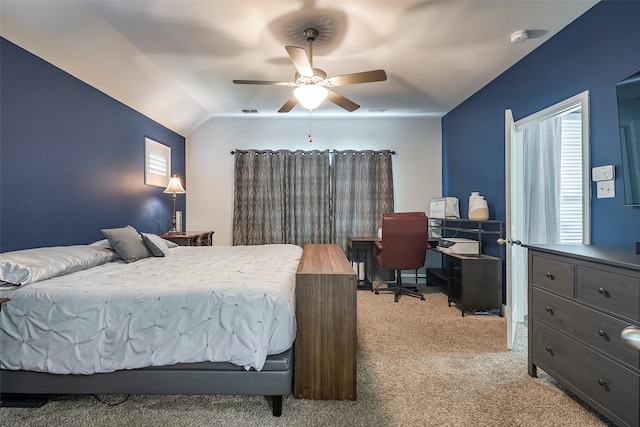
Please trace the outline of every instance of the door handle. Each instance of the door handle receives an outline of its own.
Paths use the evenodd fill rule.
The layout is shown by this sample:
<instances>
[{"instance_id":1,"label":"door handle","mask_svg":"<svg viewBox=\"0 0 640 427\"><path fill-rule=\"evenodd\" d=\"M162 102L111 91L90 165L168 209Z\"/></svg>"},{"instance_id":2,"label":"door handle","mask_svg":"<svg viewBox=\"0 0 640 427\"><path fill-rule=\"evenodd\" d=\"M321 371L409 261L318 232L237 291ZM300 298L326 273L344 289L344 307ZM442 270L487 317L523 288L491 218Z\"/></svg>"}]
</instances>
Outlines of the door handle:
<instances>
[{"instance_id":1,"label":"door handle","mask_svg":"<svg viewBox=\"0 0 640 427\"><path fill-rule=\"evenodd\" d=\"M501 238L497 239L497 243L501 245L507 244L511 246L515 245L519 245L523 244L519 240L505 239L507 240Z\"/></svg>"},{"instance_id":2,"label":"door handle","mask_svg":"<svg viewBox=\"0 0 640 427\"><path fill-rule=\"evenodd\" d=\"M640 328L635 326L629 326L625 327L621 333L621 337L624 342L631 347L640 350Z\"/></svg>"}]
</instances>

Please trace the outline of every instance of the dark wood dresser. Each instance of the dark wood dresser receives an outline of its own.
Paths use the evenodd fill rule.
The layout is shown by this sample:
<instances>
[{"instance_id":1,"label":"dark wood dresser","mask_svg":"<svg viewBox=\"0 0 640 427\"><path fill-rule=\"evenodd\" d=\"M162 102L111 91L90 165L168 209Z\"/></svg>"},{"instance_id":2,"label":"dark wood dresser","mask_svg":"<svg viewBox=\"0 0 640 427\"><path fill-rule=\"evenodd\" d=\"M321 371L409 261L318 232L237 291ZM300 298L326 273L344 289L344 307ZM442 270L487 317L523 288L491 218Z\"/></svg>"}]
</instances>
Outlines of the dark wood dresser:
<instances>
[{"instance_id":1,"label":"dark wood dresser","mask_svg":"<svg viewBox=\"0 0 640 427\"><path fill-rule=\"evenodd\" d=\"M296 307L297 333L295 343L294 398L321 400L356 400L356 366L357 324L356 275L340 246L329 244L309 244L304 246L304 250L296 275Z\"/></svg>"},{"instance_id":2,"label":"dark wood dresser","mask_svg":"<svg viewBox=\"0 0 640 427\"><path fill-rule=\"evenodd\" d=\"M528 332L528 373L535 377L539 367L603 415L620 426L640 426L640 350L626 344L620 335L626 327L640 327L640 256L631 251L580 245L528 245L528 293L529 303Z\"/></svg>"}]
</instances>

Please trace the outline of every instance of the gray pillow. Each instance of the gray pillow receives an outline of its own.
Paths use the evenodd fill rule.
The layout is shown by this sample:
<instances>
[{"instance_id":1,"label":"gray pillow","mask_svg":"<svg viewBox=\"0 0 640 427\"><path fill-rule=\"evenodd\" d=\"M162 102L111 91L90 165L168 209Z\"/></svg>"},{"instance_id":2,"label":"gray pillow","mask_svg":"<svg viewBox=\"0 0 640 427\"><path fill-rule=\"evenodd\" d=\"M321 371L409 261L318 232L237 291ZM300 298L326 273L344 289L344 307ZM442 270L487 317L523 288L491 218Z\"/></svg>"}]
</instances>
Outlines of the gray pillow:
<instances>
[{"instance_id":1,"label":"gray pillow","mask_svg":"<svg viewBox=\"0 0 640 427\"><path fill-rule=\"evenodd\" d=\"M163 251L165 255L167 254L169 249L179 246L173 242L169 240L164 239L157 235L150 233L144 233L143 231L142 235L144 236L158 248Z\"/></svg>"},{"instance_id":2,"label":"gray pillow","mask_svg":"<svg viewBox=\"0 0 640 427\"><path fill-rule=\"evenodd\" d=\"M147 248L154 257L164 257L165 253L162 248L161 248L152 241L148 236L143 233L141 235L143 242Z\"/></svg>"},{"instance_id":3,"label":"gray pillow","mask_svg":"<svg viewBox=\"0 0 640 427\"><path fill-rule=\"evenodd\" d=\"M103 229L102 232L108 240L110 245L123 260L128 263L136 261L150 256L150 252L144 244L141 235L131 226L129 225L123 228L107 229Z\"/></svg>"}]
</instances>

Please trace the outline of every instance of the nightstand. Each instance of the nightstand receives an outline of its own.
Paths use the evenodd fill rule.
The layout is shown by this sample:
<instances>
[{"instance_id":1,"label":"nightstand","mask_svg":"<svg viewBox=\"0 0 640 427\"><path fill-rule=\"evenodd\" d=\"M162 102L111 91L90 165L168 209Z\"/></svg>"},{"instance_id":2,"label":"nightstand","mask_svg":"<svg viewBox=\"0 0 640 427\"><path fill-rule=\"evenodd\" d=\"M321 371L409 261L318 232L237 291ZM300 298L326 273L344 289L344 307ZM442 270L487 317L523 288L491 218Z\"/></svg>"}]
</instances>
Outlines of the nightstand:
<instances>
[{"instance_id":1,"label":"nightstand","mask_svg":"<svg viewBox=\"0 0 640 427\"><path fill-rule=\"evenodd\" d=\"M212 246L214 231L189 231L187 232L171 234L164 234L159 237L169 240L181 246Z\"/></svg>"}]
</instances>

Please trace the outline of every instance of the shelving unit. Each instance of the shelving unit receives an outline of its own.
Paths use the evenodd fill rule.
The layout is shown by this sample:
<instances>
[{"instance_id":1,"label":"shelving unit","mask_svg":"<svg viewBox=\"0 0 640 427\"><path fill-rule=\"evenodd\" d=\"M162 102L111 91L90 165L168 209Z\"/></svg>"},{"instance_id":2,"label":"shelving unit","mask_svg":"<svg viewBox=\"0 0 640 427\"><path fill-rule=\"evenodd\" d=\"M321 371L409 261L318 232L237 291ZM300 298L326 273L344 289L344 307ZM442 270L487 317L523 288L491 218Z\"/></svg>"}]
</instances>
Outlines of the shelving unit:
<instances>
[{"instance_id":1,"label":"shelving unit","mask_svg":"<svg viewBox=\"0 0 640 427\"><path fill-rule=\"evenodd\" d=\"M502 237L503 231L502 222L497 220L489 220L483 221L463 219L444 219L430 218L430 228L434 229L438 229L442 231L442 237L455 237L460 233L474 238L478 241L479 249L478 257L482 254L482 238L486 235L493 235L497 236L496 238Z\"/></svg>"},{"instance_id":2,"label":"shelving unit","mask_svg":"<svg viewBox=\"0 0 640 427\"><path fill-rule=\"evenodd\" d=\"M447 291L449 305L453 303L460 308L463 317L466 310L496 310L502 307L502 251L501 246L499 257L483 254L482 244L483 236L492 235L501 239L503 230L501 221L493 220L482 221L462 219L430 219L431 223L430 227L441 231L442 238L455 237L462 234L478 241L478 254L467 255L439 252L436 245L431 249L443 255L443 268L427 268L427 285L444 287Z\"/></svg>"}]
</instances>

